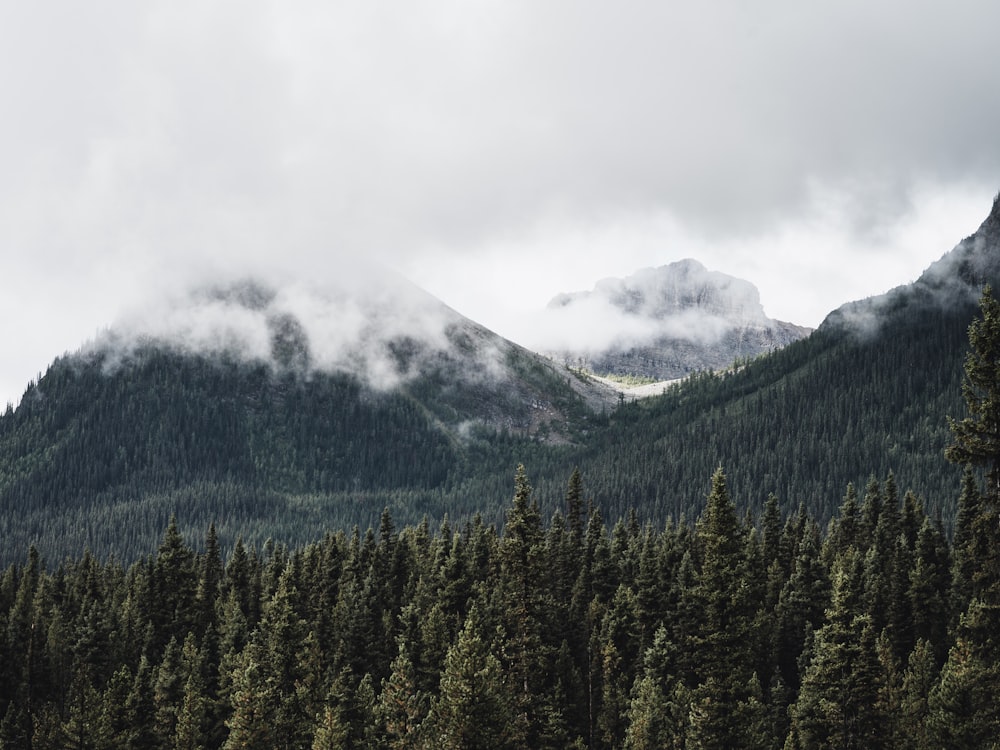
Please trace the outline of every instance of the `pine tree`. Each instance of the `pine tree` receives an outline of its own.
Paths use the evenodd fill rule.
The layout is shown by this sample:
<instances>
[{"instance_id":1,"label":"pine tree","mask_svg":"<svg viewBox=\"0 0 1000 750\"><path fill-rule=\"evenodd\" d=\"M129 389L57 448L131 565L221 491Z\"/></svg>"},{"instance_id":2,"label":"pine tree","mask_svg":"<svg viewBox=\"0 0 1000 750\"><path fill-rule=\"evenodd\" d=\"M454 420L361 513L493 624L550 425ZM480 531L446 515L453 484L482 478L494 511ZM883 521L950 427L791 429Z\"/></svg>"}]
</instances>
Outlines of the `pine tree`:
<instances>
[{"instance_id":1,"label":"pine tree","mask_svg":"<svg viewBox=\"0 0 1000 750\"><path fill-rule=\"evenodd\" d=\"M626 716L629 705L629 693L636 677L639 655L639 641L637 604L634 593L629 587L621 583L610 605L605 611L596 638L595 648L600 685L600 699L596 727L603 747L619 747L623 740L626 727Z\"/></svg>"},{"instance_id":2,"label":"pine tree","mask_svg":"<svg viewBox=\"0 0 1000 750\"><path fill-rule=\"evenodd\" d=\"M415 747L417 742L419 729L428 712L428 701L426 695L417 688L415 671L407 650L407 645L401 637L397 642L398 654L392 665L392 670L389 677L383 681L377 712L384 740L389 750L402 750Z\"/></svg>"},{"instance_id":3,"label":"pine tree","mask_svg":"<svg viewBox=\"0 0 1000 750\"><path fill-rule=\"evenodd\" d=\"M579 547L583 534L584 507L583 498L583 486L581 474L578 468L574 469L568 481L565 499L566 507L566 518L570 535Z\"/></svg>"},{"instance_id":4,"label":"pine tree","mask_svg":"<svg viewBox=\"0 0 1000 750\"><path fill-rule=\"evenodd\" d=\"M671 704L657 678L648 673L636 685L630 704L624 746L625 750L670 750L683 747L684 725L686 721L686 714L682 717L674 717Z\"/></svg>"},{"instance_id":5,"label":"pine tree","mask_svg":"<svg viewBox=\"0 0 1000 750\"><path fill-rule=\"evenodd\" d=\"M980 316L970 325L968 333L970 348L966 358L962 388L968 416L959 421L949 420L954 442L946 450L946 457L955 463L983 468L986 480L981 496L972 488L968 470L965 476L956 528L954 580L958 607L966 603L979 603L975 620L984 622L979 633L996 632L1000 627L1000 305L987 285L980 301ZM1000 648L989 648L989 659L1000 658ZM986 643L971 644L981 650Z\"/></svg>"},{"instance_id":6,"label":"pine tree","mask_svg":"<svg viewBox=\"0 0 1000 750\"><path fill-rule=\"evenodd\" d=\"M5 630L0 632L0 654L6 653L7 658L2 665L5 670L4 685L0 690L0 707L6 707L6 701L15 698L18 691L24 693L19 697L22 704L26 703L31 691L32 674L31 663L34 617L33 603L41 574L39 553L33 545L29 551L29 562L21 571L12 605L9 610L4 610L0 616L6 615L6 622L0 619L0 624L6 624Z\"/></svg>"},{"instance_id":7,"label":"pine tree","mask_svg":"<svg viewBox=\"0 0 1000 750\"><path fill-rule=\"evenodd\" d=\"M994 297L990 286L985 286L980 301L980 316L969 326L968 335L970 348L965 360L962 392L969 415L960 420L948 419L955 440L946 450L946 457L954 463L983 467L987 479L985 493L987 500L994 505L1000 501L1000 302Z\"/></svg>"},{"instance_id":8,"label":"pine tree","mask_svg":"<svg viewBox=\"0 0 1000 750\"><path fill-rule=\"evenodd\" d=\"M157 735L155 722L156 702L153 683L155 672L144 654L140 659L125 704L126 723L132 728L129 734L130 747L134 750L145 748L162 746L162 738Z\"/></svg>"},{"instance_id":9,"label":"pine tree","mask_svg":"<svg viewBox=\"0 0 1000 750\"><path fill-rule=\"evenodd\" d=\"M745 577L745 561L743 557L742 533L722 470L718 469L713 476L712 485L705 511L697 526L697 540L702 556L694 593L700 605L701 621L693 646L700 653L698 673L703 682L712 676L720 684L734 682L745 686L751 675L748 653L745 647L749 640L754 604L749 598Z\"/></svg>"},{"instance_id":10,"label":"pine tree","mask_svg":"<svg viewBox=\"0 0 1000 750\"><path fill-rule=\"evenodd\" d=\"M761 528L763 563L766 570L774 562L780 562L781 553L782 525L781 513L778 498L772 492L765 503L764 511L760 524Z\"/></svg>"},{"instance_id":11,"label":"pine tree","mask_svg":"<svg viewBox=\"0 0 1000 750\"><path fill-rule=\"evenodd\" d=\"M133 746L132 741L137 732L137 720L129 709L128 702L133 682L133 676L127 666L122 666L112 676L102 694L102 707L99 722L103 728L103 732L109 739L106 750L127 750Z\"/></svg>"},{"instance_id":12,"label":"pine tree","mask_svg":"<svg viewBox=\"0 0 1000 750\"><path fill-rule=\"evenodd\" d=\"M266 656L259 643L251 642L244 651L232 677L232 695L231 700L233 712L227 723L229 734L223 746L224 750L270 750L278 746L273 718L276 705L282 699L268 679L265 666Z\"/></svg>"},{"instance_id":13,"label":"pine tree","mask_svg":"<svg viewBox=\"0 0 1000 750\"><path fill-rule=\"evenodd\" d=\"M930 750L931 746L927 735L926 722L928 711L928 698L937 678L936 658L930 644L921 638L916 644L910 656L903 678L899 723L901 731L901 746L910 750Z\"/></svg>"},{"instance_id":14,"label":"pine tree","mask_svg":"<svg viewBox=\"0 0 1000 750\"><path fill-rule=\"evenodd\" d=\"M306 665L313 655L305 625L294 607L299 596L292 582L295 572L293 566L285 565L259 625L238 658L230 676L222 681L230 695L233 712L227 722L230 729L225 748L257 747L301 747L314 730L312 707L317 701L315 696L305 694L302 688L306 685L316 686L315 676L307 672Z\"/></svg>"},{"instance_id":15,"label":"pine tree","mask_svg":"<svg viewBox=\"0 0 1000 750\"><path fill-rule=\"evenodd\" d=\"M755 656L753 625L759 603L753 600L748 582L743 529L736 515L735 506L729 495L724 474L720 468L714 474L705 510L697 525L695 542L702 558L687 607L695 616L684 649L690 651L693 669L692 724L689 728L690 740L701 747L731 747L743 745L746 739L739 715L739 705L747 700Z\"/></svg>"},{"instance_id":16,"label":"pine tree","mask_svg":"<svg viewBox=\"0 0 1000 750\"><path fill-rule=\"evenodd\" d=\"M100 694L92 682L92 675L85 665L79 665L75 672L70 692L67 710L68 715L62 726L62 736L61 747L69 749L97 747L105 746L109 743L108 727L102 724L101 719L102 700Z\"/></svg>"},{"instance_id":17,"label":"pine tree","mask_svg":"<svg viewBox=\"0 0 1000 750\"><path fill-rule=\"evenodd\" d=\"M929 519L925 518L917 537L914 564L909 573L909 596L913 620L913 638L927 642L936 655L938 663L943 662L948 648L947 636L949 624L949 591L951 578L950 574L947 544L942 533L931 524Z\"/></svg>"},{"instance_id":18,"label":"pine tree","mask_svg":"<svg viewBox=\"0 0 1000 750\"><path fill-rule=\"evenodd\" d=\"M543 693L541 679L547 672L548 655L544 635L546 617L551 611L551 604L542 585L546 577L546 570L542 563L544 551L544 538L538 506L531 498L532 491L523 465L519 465L516 472L513 505L509 510L498 552L500 565L496 607L501 614L507 635L503 655L518 689L518 710L528 731L528 741L534 743L540 727L539 701Z\"/></svg>"},{"instance_id":19,"label":"pine tree","mask_svg":"<svg viewBox=\"0 0 1000 750\"><path fill-rule=\"evenodd\" d=\"M523 747L524 727L520 722L511 690L506 681L502 666L481 633L478 611L473 607L454 646L449 650L441 678L440 691L433 704L428 721L428 746L442 750L498 750Z\"/></svg>"},{"instance_id":20,"label":"pine tree","mask_svg":"<svg viewBox=\"0 0 1000 750\"><path fill-rule=\"evenodd\" d=\"M793 729L803 750L814 748L835 748L869 750L883 746L885 729L879 696L884 680L876 649L876 639L870 617L862 612L862 565L858 551L849 548L840 558L834 578L833 600L825 625L816 632L811 658L803 676L800 693L792 711Z\"/></svg>"},{"instance_id":21,"label":"pine tree","mask_svg":"<svg viewBox=\"0 0 1000 750\"><path fill-rule=\"evenodd\" d=\"M197 750L205 746L207 740L205 733L210 705L203 674L203 655L197 645L193 634L189 634L182 648L181 659L181 671L185 679L181 700L177 709L174 746L178 750Z\"/></svg>"},{"instance_id":22,"label":"pine tree","mask_svg":"<svg viewBox=\"0 0 1000 750\"><path fill-rule=\"evenodd\" d=\"M181 644L193 622L195 612L194 605L197 587L197 574L194 554L185 544L178 529L176 517L172 516L157 554L152 573L152 603L153 642L151 646L155 655L159 655L171 637Z\"/></svg>"},{"instance_id":23,"label":"pine tree","mask_svg":"<svg viewBox=\"0 0 1000 750\"><path fill-rule=\"evenodd\" d=\"M183 698L185 683L185 676L182 669L182 648L172 636L165 649L162 660L155 670L153 680L154 722L155 732L161 746L169 746L174 740L176 733L177 718Z\"/></svg>"},{"instance_id":24,"label":"pine tree","mask_svg":"<svg viewBox=\"0 0 1000 750\"><path fill-rule=\"evenodd\" d=\"M988 551L981 548L988 541L977 536L976 532L983 514L983 504L981 495L971 466L966 465L963 472L960 493L958 499L952 544L952 566L951 609L956 624L960 614L965 611L972 599L982 595L982 582L983 558Z\"/></svg>"},{"instance_id":25,"label":"pine tree","mask_svg":"<svg viewBox=\"0 0 1000 750\"><path fill-rule=\"evenodd\" d=\"M963 637L959 637L950 651L939 680L928 697L926 731L932 746L960 750L970 750L995 746L996 739L1000 734L1000 722L996 701L998 679L996 663L984 662L973 645Z\"/></svg>"},{"instance_id":26,"label":"pine tree","mask_svg":"<svg viewBox=\"0 0 1000 750\"><path fill-rule=\"evenodd\" d=\"M316 750L375 747L377 716L377 704L371 677L367 674L359 680L346 666L339 673L330 686L323 709L313 735L312 748ZM288 745L293 747L305 745Z\"/></svg>"},{"instance_id":27,"label":"pine tree","mask_svg":"<svg viewBox=\"0 0 1000 750\"><path fill-rule=\"evenodd\" d=\"M824 557L828 566L832 566L834 559L851 548L862 551L867 547L864 543L864 524L861 507L858 501L856 489L852 483L847 486L845 496L836 519L831 522L830 529L823 547Z\"/></svg>"},{"instance_id":28,"label":"pine tree","mask_svg":"<svg viewBox=\"0 0 1000 750\"><path fill-rule=\"evenodd\" d=\"M199 577L195 597L197 613L195 617L195 626L199 634L204 634L209 627L215 624L216 604L220 591L220 587L223 576L223 568L214 521L209 527L205 542L205 550L200 560L200 566Z\"/></svg>"}]
</instances>

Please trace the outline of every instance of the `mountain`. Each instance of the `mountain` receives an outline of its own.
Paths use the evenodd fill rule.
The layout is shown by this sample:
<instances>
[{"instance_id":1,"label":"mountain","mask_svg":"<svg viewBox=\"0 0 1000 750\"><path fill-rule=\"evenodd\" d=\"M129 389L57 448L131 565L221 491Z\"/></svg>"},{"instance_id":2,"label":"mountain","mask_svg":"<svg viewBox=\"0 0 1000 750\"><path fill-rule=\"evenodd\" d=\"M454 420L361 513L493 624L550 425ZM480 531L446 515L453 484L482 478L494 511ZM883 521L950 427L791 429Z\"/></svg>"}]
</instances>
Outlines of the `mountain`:
<instances>
[{"instance_id":1,"label":"mountain","mask_svg":"<svg viewBox=\"0 0 1000 750\"><path fill-rule=\"evenodd\" d=\"M968 328L978 310L978 299L985 284L1000 288L1000 195L983 225L923 273L917 281L869 299L847 303L829 314L817 330L808 337L727 373L695 375L658 398L628 404L577 460L586 470L585 481L610 515L624 514L632 506L661 517L694 517L700 508L710 474L721 465L740 508L759 510L769 494L775 493L786 513L802 504L822 522L835 515L850 482L862 493L873 478L883 484L892 473L901 493L909 489L948 527L953 516L961 470L945 461L942 454L951 437L946 420L966 414L961 389Z\"/></svg>"},{"instance_id":2,"label":"mountain","mask_svg":"<svg viewBox=\"0 0 1000 750\"><path fill-rule=\"evenodd\" d=\"M126 321L76 354L58 359L13 409L0 416L0 562L22 559L29 543L52 561L85 549L129 560L153 552L172 513L188 538L199 538L214 521L224 550L239 537L258 544L269 538L292 545L316 539L328 529L375 526L384 507L399 524L469 521L478 512L488 524L502 522L517 464L523 463L544 513L561 506L573 467L580 468L586 496L610 522L636 510L653 523L698 516L714 471L721 465L740 511L758 512L771 492L787 514L802 506L822 523L836 514L849 485L892 501L910 489L947 528L953 516L961 471L942 458L949 436L947 417L965 415L960 386L968 331L984 283L1000 288L1000 195L983 225L909 285L837 308L811 335L727 370L693 375L656 397L625 403L584 376L505 341L416 290L379 280L335 291L247 282L206 288Z\"/></svg>"},{"instance_id":3,"label":"mountain","mask_svg":"<svg viewBox=\"0 0 1000 750\"><path fill-rule=\"evenodd\" d=\"M283 290L254 280L202 288L122 323L77 353L57 359L39 381L29 386L17 409L0 417L0 517L8 530L11 551L29 540L51 554L85 548L126 557L153 547L172 511L197 528L215 520L223 539L312 538L322 527L374 523L386 504L403 520L418 522L424 512L441 519L444 493L462 486L471 460L477 476L490 472L497 444L509 439L539 445L572 445L618 400L610 388L579 376L478 326L423 292L400 281L383 279L322 292L312 289ZM506 478L510 459L505 456L495 475Z\"/></svg>"},{"instance_id":4,"label":"mountain","mask_svg":"<svg viewBox=\"0 0 1000 750\"><path fill-rule=\"evenodd\" d=\"M810 329L766 317L757 288L750 282L710 270L691 258L655 268L643 269L626 278L601 280L592 291L559 294L548 304L548 314L561 317L575 331L570 348L551 349L546 353L559 361L603 375L635 376L657 380L678 379L698 370L727 368L735 361L778 349L809 334Z\"/></svg>"}]
</instances>

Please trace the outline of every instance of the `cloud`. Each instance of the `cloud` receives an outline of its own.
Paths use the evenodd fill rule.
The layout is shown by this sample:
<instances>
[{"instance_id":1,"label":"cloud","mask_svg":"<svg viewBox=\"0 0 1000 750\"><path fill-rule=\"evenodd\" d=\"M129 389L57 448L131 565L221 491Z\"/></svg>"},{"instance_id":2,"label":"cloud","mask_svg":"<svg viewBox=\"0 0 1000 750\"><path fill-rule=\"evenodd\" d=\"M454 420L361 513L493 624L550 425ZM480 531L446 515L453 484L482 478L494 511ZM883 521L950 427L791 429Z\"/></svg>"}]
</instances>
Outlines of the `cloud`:
<instances>
[{"instance_id":1,"label":"cloud","mask_svg":"<svg viewBox=\"0 0 1000 750\"><path fill-rule=\"evenodd\" d=\"M120 315L114 324L86 347L103 353L108 370L116 368L150 343L167 346L182 352L212 357L222 355L270 366L278 371L294 370L307 377L315 371L353 373L377 389L391 388L418 373L424 366L442 363L441 357L453 357L464 323L454 311L391 272L377 268L356 267L333 283L318 284L300 280L275 283L253 279L221 279L215 283L189 288L175 288L159 297L150 298ZM477 363L476 371L467 375L471 379L496 376L495 350L486 345L458 360L462 364Z\"/></svg>"},{"instance_id":2,"label":"cloud","mask_svg":"<svg viewBox=\"0 0 1000 750\"><path fill-rule=\"evenodd\" d=\"M263 2L50 4L30 4L6 25L4 91L16 116L2 127L8 197L20 195L39 221L58 204L64 246L79 241L178 253L267 254L280 242L296 245L325 235L333 247L404 254L429 241L472 249L499 235L521 232L554 215L589 216L666 208L699 231L726 234L758 231L809 208L814 187L836 187L856 196L851 213L860 232L906 211L914 179L996 179L1000 150L994 139L1000 108L990 95L996 54L989 30L1000 12L987 3L960 1L938 9L891 0L876 7L854 1L808 5L772 0L750 11L738 3L676 4L425 2L394 8L362 2L285 4Z\"/></svg>"},{"instance_id":3,"label":"cloud","mask_svg":"<svg viewBox=\"0 0 1000 750\"><path fill-rule=\"evenodd\" d=\"M715 271L710 271L696 260L686 259L656 268L641 269L625 278L608 278L598 281L592 290L559 294L552 299L544 310L535 314L532 327L521 334L523 344L540 351L570 351L597 354L612 349L626 349L649 344L658 339L669 338L705 345L714 344L735 325L768 327L770 323L763 311L757 289L749 282Z\"/></svg>"},{"instance_id":4,"label":"cloud","mask_svg":"<svg viewBox=\"0 0 1000 750\"><path fill-rule=\"evenodd\" d=\"M534 318L532 328L524 334L523 344L537 351L548 352L570 351L593 354L645 345L662 338L676 339L704 344L716 343L733 323L723 317L696 310L682 311L663 319L655 319L628 314L602 297L592 296L566 307L546 309Z\"/></svg>"},{"instance_id":5,"label":"cloud","mask_svg":"<svg viewBox=\"0 0 1000 750\"><path fill-rule=\"evenodd\" d=\"M235 0L152 2L45 0L6 7L0 27L0 93L8 115L0 120L0 275L18 282L0 305L5 346L18 352L0 361L8 393L45 363L175 277L206 278L223 271L331 278L356 255L407 270L436 267L452 304L466 293L485 301L501 294L487 269L506 264L561 269L541 297L689 255L760 285L765 308L775 298L741 251L793 236L842 254L886 245L922 203L921 190L993 195L1000 166L1000 100L991 95L1000 52L993 39L1000 6L980 0L943 4L763 1L750 8L733 0L704 3L489 0L415 0L409 3ZM832 195L841 227L836 246L799 230L817 223ZM598 239L622 241L596 250L629 265L611 265L575 254L581 276L569 279L573 245L593 254ZM647 249L656 243L667 256L651 259Z\"/></svg>"}]
</instances>

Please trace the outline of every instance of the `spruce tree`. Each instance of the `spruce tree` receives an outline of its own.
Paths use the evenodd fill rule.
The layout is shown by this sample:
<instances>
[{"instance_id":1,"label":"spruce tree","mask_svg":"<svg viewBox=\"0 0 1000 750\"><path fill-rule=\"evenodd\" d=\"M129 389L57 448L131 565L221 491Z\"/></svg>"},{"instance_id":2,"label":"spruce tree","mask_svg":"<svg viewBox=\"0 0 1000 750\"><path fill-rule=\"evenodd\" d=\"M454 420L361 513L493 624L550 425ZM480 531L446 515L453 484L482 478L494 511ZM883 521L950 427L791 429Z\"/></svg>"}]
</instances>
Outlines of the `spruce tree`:
<instances>
[{"instance_id":1,"label":"spruce tree","mask_svg":"<svg viewBox=\"0 0 1000 750\"><path fill-rule=\"evenodd\" d=\"M543 562L543 534L538 506L531 498L531 489L523 465L519 465L516 473L513 506L509 509L498 554L500 563L496 608L501 613L507 636L503 651L511 675L516 681L519 709L532 740L539 729L540 717L537 709L542 687L540 679L547 671L547 650L544 637L545 620L551 611L550 603L541 584L547 574Z\"/></svg>"},{"instance_id":2,"label":"spruce tree","mask_svg":"<svg viewBox=\"0 0 1000 750\"><path fill-rule=\"evenodd\" d=\"M503 668L481 631L478 609L472 608L455 645L448 652L441 678L440 691L434 702L428 720L427 746L442 750L500 750L524 746L524 726L520 722L512 692L506 680Z\"/></svg>"},{"instance_id":3,"label":"spruce tree","mask_svg":"<svg viewBox=\"0 0 1000 750\"><path fill-rule=\"evenodd\" d=\"M162 746L168 746L174 741L178 716L183 698L185 683L185 677L182 667L182 647L173 636L165 648L163 658L155 671L153 679L154 719L154 730Z\"/></svg>"},{"instance_id":4,"label":"spruce tree","mask_svg":"<svg viewBox=\"0 0 1000 750\"><path fill-rule=\"evenodd\" d=\"M188 673L184 688L183 695L177 716L175 741L173 746L178 750L198 750L206 745L206 738L205 731L209 709L209 699L205 691L204 682L199 669L193 667Z\"/></svg>"},{"instance_id":5,"label":"spruce tree","mask_svg":"<svg viewBox=\"0 0 1000 750\"><path fill-rule=\"evenodd\" d=\"M947 543L940 531L932 525L929 519L925 518L918 535L913 566L909 572L909 596L913 618L912 625L914 639L925 641L933 651L939 664L944 660L948 648L947 635L949 624L949 597L950 575Z\"/></svg>"},{"instance_id":6,"label":"spruce tree","mask_svg":"<svg viewBox=\"0 0 1000 750\"><path fill-rule=\"evenodd\" d=\"M955 547L955 584L959 605L979 600L982 607L976 617L990 622L986 629L996 631L1000 626L1000 305L987 285L980 301L980 316L970 325L968 333L970 348L966 358L962 388L968 414L963 420L949 419L954 441L946 450L946 457L953 462L984 469L986 481L980 499L972 488L967 471L961 495Z\"/></svg>"},{"instance_id":7,"label":"spruce tree","mask_svg":"<svg viewBox=\"0 0 1000 750\"><path fill-rule=\"evenodd\" d=\"M901 732L900 742L901 746L910 750L929 750L931 746L927 735L926 720L928 712L928 697L935 684L938 672L934 653L927 640L919 639L911 653L903 677L899 724Z\"/></svg>"},{"instance_id":8,"label":"spruce tree","mask_svg":"<svg viewBox=\"0 0 1000 750\"><path fill-rule=\"evenodd\" d=\"M220 587L223 576L223 568L214 521L209 527L205 542L205 550L200 559L200 567L195 599L197 606L194 624L199 635L203 634L208 628L216 623L216 602L219 595Z\"/></svg>"},{"instance_id":9,"label":"spruce tree","mask_svg":"<svg viewBox=\"0 0 1000 750\"><path fill-rule=\"evenodd\" d=\"M969 327L968 334L970 348L965 359L962 393L969 414L961 420L949 419L954 441L946 450L947 459L955 463L980 467L985 470L987 481L984 495L991 504L1000 503L1000 302L994 297L990 286L985 286L980 301L980 314Z\"/></svg>"},{"instance_id":10,"label":"spruce tree","mask_svg":"<svg viewBox=\"0 0 1000 750\"><path fill-rule=\"evenodd\" d=\"M712 485L705 511L697 526L697 540L702 558L694 593L701 607L701 619L696 636L691 645L699 651L698 676L702 682L712 677L720 684L746 684L751 674L750 655L745 647L749 641L751 624L754 614L754 603L750 600L745 575L745 561L743 555L742 530L726 485L725 474L719 468L712 477Z\"/></svg>"},{"instance_id":11,"label":"spruce tree","mask_svg":"<svg viewBox=\"0 0 1000 750\"><path fill-rule=\"evenodd\" d=\"M1000 732L1000 716L996 701L998 678L998 664L984 661L973 644L961 635L950 651L938 682L931 691L927 702L926 731L932 746L960 750L994 747Z\"/></svg>"},{"instance_id":12,"label":"spruce tree","mask_svg":"<svg viewBox=\"0 0 1000 750\"><path fill-rule=\"evenodd\" d=\"M388 678L383 681L377 708L378 721L385 744L389 750L403 750L416 746L418 731L428 712L428 703L427 696L417 688L415 670L409 655L405 641L401 637L397 642L398 655L392 664L392 670Z\"/></svg>"},{"instance_id":13,"label":"spruce tree","mask_svg":"<svg viewBox=\"0 0 1000 750\"><path fill-rule=\"evenodd\" d=\"M371 676L366 674L359 680L346 666L339 673L330 686L323 709L319 713L319 722L314 728L312 747L316 750L323 750L339 748L364 748L375 747L377 703ZM294 744L288 743L286 747L306 747L301 742Z\"/></svg>"},{"instance_id":14,"label":"spruce tree","mask_svg":"<svg viewBox=\"0 0 1000 750\"><path fill-rule=\"evenodd\" d=\"M834 578L833 601L825 624L816 633L811 658L803 676L798 699L792 710L793 730L802 749L832 748L867 750L885 746L885 720L879 699L884 680L876 648L876 640L870 616L862 612L862 563L858 552L849 548L840 558Z\"/></svg>"}]
</instances>

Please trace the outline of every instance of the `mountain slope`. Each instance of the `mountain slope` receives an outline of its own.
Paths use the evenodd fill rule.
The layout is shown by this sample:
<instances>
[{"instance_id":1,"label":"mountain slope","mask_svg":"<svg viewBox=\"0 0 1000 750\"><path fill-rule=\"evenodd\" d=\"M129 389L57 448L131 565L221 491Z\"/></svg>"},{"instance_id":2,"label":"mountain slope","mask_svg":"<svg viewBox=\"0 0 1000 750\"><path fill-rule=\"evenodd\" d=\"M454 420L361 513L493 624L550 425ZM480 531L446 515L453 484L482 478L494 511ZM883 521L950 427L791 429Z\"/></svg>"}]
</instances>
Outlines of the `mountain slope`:
<instances>
[{"instance_id":1,"label":"mountain slope","mask_svg":"<svg viewBox=\"0 0 1000 750\"><path fill-rule=\"evenodd\" d=\"M183 325L162 326L149 333L113 331L76 355L61 358L26 392L17 410L0 417L0 517L12 545L33 541L50 554L85 548L127 556L153 548L171 511L184 516L184 523L203 527L214 519L224 540L231 543L236 536L310 539L323 527L375 522L384 504L393 505L399 518L417 523L424 511L441 518L444 494L467 474L470 455L478 455L476 473L490 472L489 447L496 434L539 444L572 444L616 398L610 388L578 376L487 331L426 296L402 300L398 289L389 308L368 296L359 302L365 327L337 350L324 346L312 320L283 307L279 295L262 284L242 283L200 291L183 307ZM399 310L415 303L421 309L423 330L413 329ZM221 304L227 328L208 325ZM327 365L341 355L357 369Z\"/></svg>"},{"instance_id":2,"label":"mountain slope","mask_svg":"<svg viewBox=\"0 0 1000 750\"><path fill-rule=\"evenodd\" d=\"M807 336L810 329L766 317L757 288L750 282L707 269L696 260L688 259L659 267L644 269L624 279L606 279L598 283L593 291L562 294L551 300L546 314L562 319L565 327L574 331L571 347L547 352L555 359L604 375L630 375L662 380L681 378L695 371L728 367L737 359L753 357Z\"/></svg>"},{"instance_id":3,"label":"mountain slope","mask_svg":"<svg viewBox=\"0 0 1000 750\"><path fill-rule=\"evenodd\" d=\"M1000 197L979 229L930 267L915 283L897 288L881 296L844 305L830 315L813 335L724 375L698 375L661 397L629 405L579 460L589 485L609 512L619 515L632 506L663 516L696 515L711 472L722 464L736 500L743 507L759 508L769 493L776 493L787 512L802 503L819 519L828 519L839 506L849 481L861 492L872 476L882 481L893 472L901 490L912 489L949 524L958 492L959 468L946 463L942 453L949 440L947 417L965 415L960 386L969 328L983 284L1000 285Z\"/></svg>"},{"instance_id":4,"label":"mountain slope","mask_svg":"<svg viewBox=\"0 0 1000 750\"><path fill-rule=\"evenodd\" d=\"M757 510L773 491L787 512L803 504L822 522L834 513L851 481L863 492L869 479L894 473L900 492L913 488L948 525L958 491L960 469L944 462L948 415L964 415L960 387L967 332L983 283L1000 287L1000 198L981 228L927 270L916 283L834 310L814 334L727 372L694 376L659 397L608 406L610 393L424 299L404 315L392 314L373 291L359 308L314 315L300 294L289 299L250 286L206 294L206 310L246 324L210 336L183 314L182 335L108 341L56 362L17 407L0 418L0 515L4 562L20 558L31 541L52 559L90 549L127 558L153 551L171 512L196 537L214 520L224 547L240 535L257 543L271 537L291 544L316 538L329 528L374 525L386 505L400 524L449 516L456 524L480 511L487 521L500 521L508 504L514 467L523 462L546 512L561 503L572 468L581 468L586 493L610 520L635 508L654 522L698 515L713 471L721 465L738 506ZM331 348L315 322L333 318L356 333ZM337 360L367 363L363 372L335 368ZM436 317L432 331L415 323Z\"/></svg>"}]
</instances>

